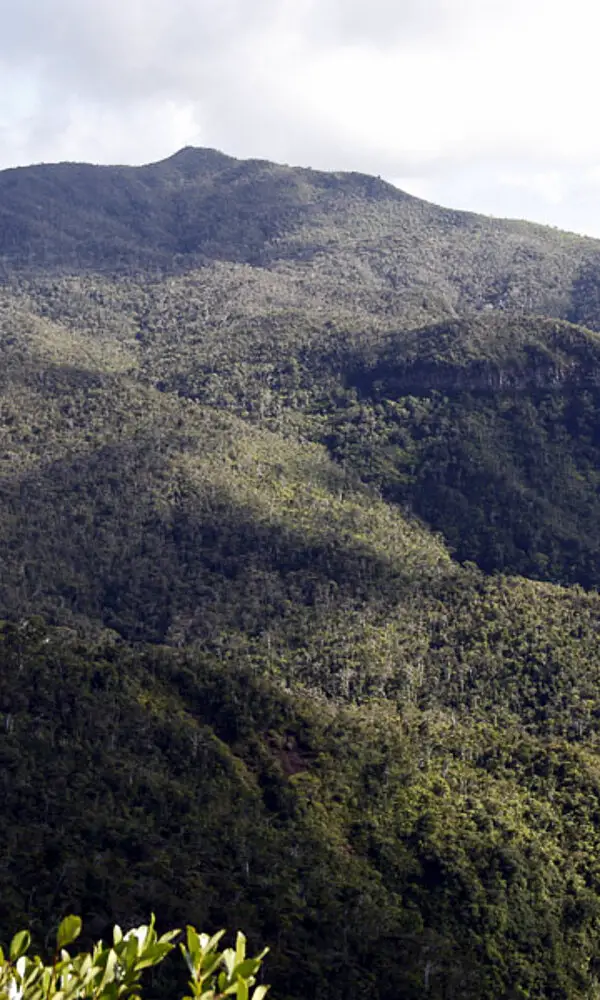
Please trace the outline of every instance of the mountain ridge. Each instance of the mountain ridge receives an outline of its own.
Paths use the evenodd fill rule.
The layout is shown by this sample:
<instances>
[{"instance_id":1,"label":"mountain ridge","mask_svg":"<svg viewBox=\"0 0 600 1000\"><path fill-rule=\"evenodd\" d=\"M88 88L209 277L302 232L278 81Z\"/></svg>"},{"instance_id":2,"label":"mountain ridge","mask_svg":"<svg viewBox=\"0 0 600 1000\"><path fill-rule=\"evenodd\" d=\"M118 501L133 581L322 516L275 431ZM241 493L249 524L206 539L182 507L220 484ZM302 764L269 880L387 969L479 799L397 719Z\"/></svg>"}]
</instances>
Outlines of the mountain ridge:
<instances>
[{"instance_id":1,"label":"mountain ridge","mask_svg":"<svg viewBox=\"0 0 600 1000\"><path fill-rule=\"evenodd\" d=\"M308 282L323 285L326 297L335 282L348 290L351 283L365 287L371 311L387 311L404 322L412 313L441 318L463 308L521 309L600 326L600 313L595 304L591 313L589 289L600 270L600 242L520 221L498 220L442 208L410 196L382 180L357 173L333 173L277 165L263 160L240 161L215 151L187 147L167 159L141 167L96 167L85 164L43 165L0 172L0 255L4 273L77 272L120 274L150 272L177 275L217 260L245 263L279 272L289 263L306 265Z\"/></svg>"}]
</instances>

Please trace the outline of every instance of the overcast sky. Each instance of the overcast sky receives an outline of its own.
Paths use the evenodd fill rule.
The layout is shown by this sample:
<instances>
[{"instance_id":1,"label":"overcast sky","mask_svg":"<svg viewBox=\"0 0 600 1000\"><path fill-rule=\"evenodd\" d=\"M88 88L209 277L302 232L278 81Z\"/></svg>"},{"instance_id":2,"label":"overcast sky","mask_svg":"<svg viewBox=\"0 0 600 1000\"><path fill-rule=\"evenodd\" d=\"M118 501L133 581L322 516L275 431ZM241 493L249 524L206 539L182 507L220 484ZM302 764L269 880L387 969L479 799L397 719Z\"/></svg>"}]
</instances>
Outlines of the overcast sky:
<instances>
[{"instance_id":1,"label":"overcast sky","mask_svg":"<svg viewBox=\"0 0 600 1000\"><path fill-rule=\"evenodd\" d=\"M600 237L600 130L598 126L600 5L591 0L0 0L0 167L68 159L98 162L142 163L166 157L184 145L207 145L237 156L266 158L315 168L357 170L378 174L411 192L449 206L532 219Z\"/></svg>"}]
</instances>

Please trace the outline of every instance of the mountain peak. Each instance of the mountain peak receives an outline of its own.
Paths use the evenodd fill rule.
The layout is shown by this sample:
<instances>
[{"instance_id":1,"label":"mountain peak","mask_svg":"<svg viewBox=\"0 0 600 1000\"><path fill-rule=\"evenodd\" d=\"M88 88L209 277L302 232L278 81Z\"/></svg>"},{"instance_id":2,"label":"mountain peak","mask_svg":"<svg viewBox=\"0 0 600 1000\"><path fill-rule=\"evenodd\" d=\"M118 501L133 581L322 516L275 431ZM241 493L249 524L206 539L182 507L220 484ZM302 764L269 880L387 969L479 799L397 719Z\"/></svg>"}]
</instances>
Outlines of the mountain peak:
<instances>
[{"instance_id":1,"label":"mountain peak","mask_svg":"<svg viewBox=\"0 0 600 1000\"><path fill-rule=\"evenodd\" d=\"M151 167L170 165L176 166L180 169L188 169L197 170L201 168L223 168L231 165L236 162L236 159L216 149L208 147L198 147L190 145L186 145L165 159L149 165Z\"/></svg>"}]
</instances>

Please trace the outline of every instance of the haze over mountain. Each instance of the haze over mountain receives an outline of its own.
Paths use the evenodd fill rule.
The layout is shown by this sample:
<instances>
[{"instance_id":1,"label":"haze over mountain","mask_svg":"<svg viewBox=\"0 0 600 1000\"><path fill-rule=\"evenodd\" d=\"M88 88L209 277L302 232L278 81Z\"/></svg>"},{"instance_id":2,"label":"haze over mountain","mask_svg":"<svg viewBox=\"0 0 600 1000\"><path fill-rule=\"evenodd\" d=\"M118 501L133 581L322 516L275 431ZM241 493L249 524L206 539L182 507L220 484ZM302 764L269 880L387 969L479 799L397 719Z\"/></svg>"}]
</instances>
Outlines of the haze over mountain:
<instances>
[{"instance_id":1,"label":"haze over mountain","mask_svg":"<svg viewBox=\"0 0 600 1000\"><path fill-rule=\"evenodd\" d=\"M600 483L600 243L547 228L444 210L361 173L319 173L188 148L165 161L139 168L47 165L0 172L0 544L1 548L0 747L5 815L0 935L25 922L38 934L65 909L81 911L99 933L113 919L129 923L156 909L164 923L238 924L274 950L268 975L278 997L594 998L600 965L599 775Z\"/></svg>"}]
</instances>

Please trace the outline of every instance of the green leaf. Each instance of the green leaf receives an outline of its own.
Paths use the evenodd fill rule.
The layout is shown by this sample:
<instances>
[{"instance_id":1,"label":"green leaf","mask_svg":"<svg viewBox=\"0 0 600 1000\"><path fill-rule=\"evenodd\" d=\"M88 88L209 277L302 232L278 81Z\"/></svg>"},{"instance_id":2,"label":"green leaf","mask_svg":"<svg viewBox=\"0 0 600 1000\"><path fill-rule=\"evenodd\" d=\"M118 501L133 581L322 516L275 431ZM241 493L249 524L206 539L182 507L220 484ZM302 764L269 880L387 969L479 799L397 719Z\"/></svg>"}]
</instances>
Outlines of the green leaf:
<instances>
[{"instance_id":1,"label":"green leaf","mask_svg":"<svg viewBox=\"0 0 600 1000\"><path fill-rule=\"evenodd\" d=\"M181 942L179 947L187 966L190 973L194 976L196 973L196 966L193 957L190 953L184 946Z\"/></svg>"},{"instance_id":2,"label":"green leaf","mask_svg":"<svg viewBox=\"0 0 600 1000\"><path fill-rule=\"evenodd\" d=\"M158 943L161 944L169 943L175 939L181 932L180 929L174 929L163 934L158 940Z\"/></svg>"},{"instance_id":3,"label":"green leaf","mask_svg":"<svg viewBox=\"0 0 600 1000\"><path fill-rule=\"evenodd\" d=\"M202 943L203 951L208 952L214 950L221 939L225 935L225 930L221 930L209 938L208 935L200 935L200 939Z\"/></svg>"},{"instance_id":4,"label":"green leaf","mask_svg":"<svg viewBox=\"0 0 600 1000\"><path fill-rule=\"evenodd\" d=\"M243 933L238 931L236 939L236 953L235 958L236 966L243 962L245 958L246 952L246 938Z\"/></svg>"},{"instance_id":5,"label":"green leaf","mask_svg":"<svg viewBox=\"0 0 600 1000\"><path fill-rule=\"evenodd\" d=\"M82 921L80 917L73 915L69 915L63 919L58 928L56 943L57 950L60 950L73 942L80 935L82 926Z\"/></svg>"},{"instance_id":6,"label":"green leaf","mask_svg":"<svg viewBox=\"0 0 600 1000\"><path fill-rule=\"evenodd\" d=\"M119 984L113 981L100 988L100 992L94 995L101 997L101 1000L117 1000L119 993Z\"/></svg>"},{"instance_id":7,"label":"green leaf","mask_svg":"<svg viewBox=\"0 0 600 1000\"><path fill-rule=\"evenodd\" d=\"M90 977L93 971L93 966L91 954L85 954L77 971L79 979L84 982Z\"/></svg>"},{"instance_id":8,"label":"green leaf","mask_svg":"<svg viewBox=\"0 0 600 1000\"><path fill-rule=\"evenodd\" d=\"M229 948L223 951L222 956L223 962L226 968L229 979L232 977L236 962L236 954L233 949Z\"/></svg>"},{"instance_id":9,"label":"green leaf","mask_svg":"<svg viewBox=\"0 0 600 1000\"><path fill-rule=\"evenodd\" d=\"M17 933L13 938L10 945L10 960L14 963L26 952L30 945L31 941L31 937L28 931L25 930Z\"/></svg>"},{"instance_id":10,"label":"green leaf","mask_svg":"<svg viewBox=\"0 0 600 1000\"><path fill-rule=\"evenodd\" d=\"M165 956L171 951L173 946L167 943L163 944L157 943L144 950L143 956L136 962L136 970L140 970L157 964L162 961Z\"/></svg>"},{"instance_id":11,"label":"green leaf","mask_svg":"<svg viewBox=\"0 0 600 1000\"><path fill-rule=\"evenodd\" d=\"M252 996L252 1000L264 1000L264 998L269 989L269 985L259 985L254 989Z\"/></svg>"},{"instance_id":12,"label":"green leaf","mask_svg":"<svg viewBox=\"0 0 600 1000\"><path fill-rule=\"evenodd\" d=\"M243 978L247 978L255 974L258 970L260 966L260 961L257 959L246 959L235 966L235 975Z\"/></svg>"},{"instance_id":13,"label":"green leaf","mask_svg":"<svg viewBox=\"0 0 600 1000\"><path fill-rule=\"evenodd\" d=\"M119 957L122 963L128 970L133 968L139 952L139 942L137 936L131 932L128 932L123 943L124 947L122 947L119 953Z\"/></svg>"},{"instance_id":14,"label":"green leaf","mask_svg":"<svg viewBox=\"0 0 600 1000\"><path fill-rule=\"evenodd\" d=\"M187 948L190 956L195 964L199 964L202 951L202 947L200 939L194 927L187 925Z\"/></svg>"},{"instance_id":15,"label":"green leaf","mask_svg":"<svg viewBox=\"0 0 600 1000\"><path fill-rule=\"evenodd\" d=\"M113 981L117 964L117 953L112 949L110 949L107 955L105 968L99 985L97 991L99 995L108 988Z\"/></svg>"},{"instance_id":16,"label":"green leaf","mask_svg":"<svg viewBox=\"0 0 600 1000\"><path fill-rule=\"evenodd\" d=\"M211 976L219 965L221 961L221 957L219 953L214 953L205 956L202 962L202 973L204 978Z\"/></svg>"}]
</instances>

